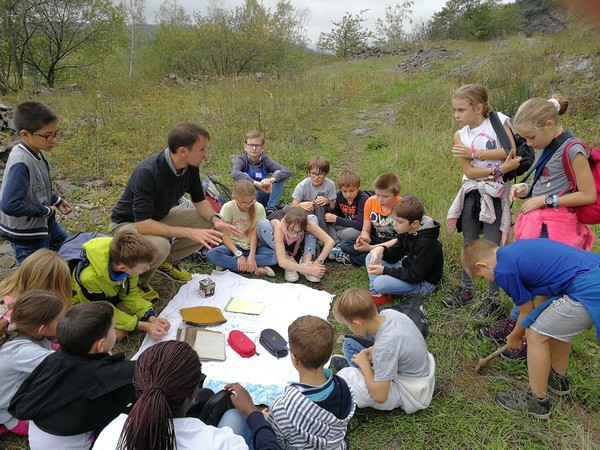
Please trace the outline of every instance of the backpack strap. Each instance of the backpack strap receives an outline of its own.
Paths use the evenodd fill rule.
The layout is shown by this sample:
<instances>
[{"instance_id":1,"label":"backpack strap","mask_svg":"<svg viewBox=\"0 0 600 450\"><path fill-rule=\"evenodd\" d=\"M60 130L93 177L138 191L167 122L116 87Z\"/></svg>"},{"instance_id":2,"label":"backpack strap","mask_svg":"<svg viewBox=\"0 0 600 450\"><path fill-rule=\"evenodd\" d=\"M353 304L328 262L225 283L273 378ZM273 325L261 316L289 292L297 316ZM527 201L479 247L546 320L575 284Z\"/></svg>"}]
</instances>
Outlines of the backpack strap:
<instances>
[{"instance_id":1,"label":"backpack strap","mask_svg":"<svg viewBox=\"0 0 600 450\"><path fill-rule=\"evenodd\" d=\"M512 144L509 137L496 112L491 112L489 117L491 124L498 139L502 147L508 155L512 149Z\"/></svg>"},{"instance_id":2,"label":"backpack strap","mask_svg":"<svg viewBox=\"0 0 600 450\"><path fill-rule=\"evenodd\" d=\"M553 139L550 143L544 150L538 159L535 165L525 176L520 182L522 183L527 181L531 174L535 172L534 178L532 184L533 186L541 176L544 168L547 163L552 156L564 142L573 136L569 131L565 131ZM530 194L531 196L531 189Z\"/></svg>"},{"instance_id":3,"label":"backpack strap","mask_svg":"<svg viewBox=\"0 0 600 450\"><path fill-rule=\"evenodd\" d=\"M562 158L562 162L567 179L570 187L560 192L558 195L561 196L568 192L573 192L577 191L576 177L569 156L569 151L572 146L578 144L583 146L587 152L589 158L592 152L591 148L584 143L580 141L575 140L568 143L563 153Z\"/></svg>"}]
</instances>

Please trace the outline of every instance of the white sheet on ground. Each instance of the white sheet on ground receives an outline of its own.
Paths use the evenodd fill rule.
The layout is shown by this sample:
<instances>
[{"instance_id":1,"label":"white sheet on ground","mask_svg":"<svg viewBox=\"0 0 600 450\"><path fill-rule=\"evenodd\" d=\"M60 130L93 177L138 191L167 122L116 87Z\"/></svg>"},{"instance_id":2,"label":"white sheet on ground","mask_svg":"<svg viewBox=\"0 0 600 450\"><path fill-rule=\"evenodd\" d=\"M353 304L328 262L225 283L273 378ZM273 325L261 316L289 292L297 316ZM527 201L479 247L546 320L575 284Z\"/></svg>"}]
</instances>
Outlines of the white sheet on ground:
<instances>
[{"instance_id":1,"label":"white sheet on ground","mask_svg":"<svg viewBox=\"0 0 600 450\"><path fill-rule=\"evenodd\" d=\"M190 282L186 283L164 309L160 315L171 323L170 331L161 341L176 339L177 330L184 325L178 309L185 307L205 305L218 307L223 309L232 296L254 301L259 301L265 304L264 312L257 316L224 312L227 322L219 326L206 328L220 331L226 334L235 329L242 331L255 342L259 355L244 359L227 346L226 351L227 359L223 362L203 362L202 369L207 376L204 387L211 388L216 392L229 382L240 382L251 394L256 404L270 405L277 397L281 396L289 382L298 381L298 375L288 356L278 360L259 344L260 331L267 328L276 329L287 341L287 328L297 318L304 315L314 315L327 320L333 295L300 284L280 283L272 283L264 280L250 279L227 271L221 272L214 271L209 277L216 283L215 296L205 298L200 295L198 289L198 282L209 275L195 274ZM138 352L132 359L137 359L144 350L157 342L146 336Z\"/></svg>"}]
</instances>

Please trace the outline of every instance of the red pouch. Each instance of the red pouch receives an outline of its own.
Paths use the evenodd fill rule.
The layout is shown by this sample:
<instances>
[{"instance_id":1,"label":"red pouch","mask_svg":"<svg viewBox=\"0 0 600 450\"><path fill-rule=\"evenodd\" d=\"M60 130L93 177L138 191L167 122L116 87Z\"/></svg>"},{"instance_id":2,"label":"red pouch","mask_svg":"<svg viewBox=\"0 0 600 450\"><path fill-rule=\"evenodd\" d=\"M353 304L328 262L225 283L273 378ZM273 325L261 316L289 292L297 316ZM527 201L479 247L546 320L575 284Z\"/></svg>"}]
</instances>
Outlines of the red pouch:
<instances>
[{"instance_id":1,"label":"red pouch","mask_svg":"<svg viewBox=\"0 0 600 450\"><path fill-rule=\"evenodd\" d=\"M228 342L231 348L243 358L249 358L257 354L256 350L256 346L254 342L246 335L242 332L238 330L234 330L229 333Z\"/></svg>"}]
</instances>

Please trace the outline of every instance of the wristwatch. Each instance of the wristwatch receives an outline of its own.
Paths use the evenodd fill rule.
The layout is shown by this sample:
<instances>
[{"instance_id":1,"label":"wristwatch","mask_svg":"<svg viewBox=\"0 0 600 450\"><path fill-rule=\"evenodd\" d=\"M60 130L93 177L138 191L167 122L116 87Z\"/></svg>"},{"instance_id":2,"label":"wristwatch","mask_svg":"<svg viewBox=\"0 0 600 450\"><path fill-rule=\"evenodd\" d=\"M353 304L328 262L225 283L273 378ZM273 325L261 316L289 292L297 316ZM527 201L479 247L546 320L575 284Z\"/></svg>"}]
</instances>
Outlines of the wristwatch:
<instances>
[{"instance_id":1,"label":"wristwatch","mask_svg":"<svg viewBox=\"0 0 600 450\"><path fill-rule=\"evenodd\" d=\"M548 208L553 207L554 203L554 200L552 195L547 195L544 200L545 206L546 207Z\"/></svg>"},{"instance_id":2,"label":"wristwatch","mask_svg":"<svg viewBox=\"0 0 600 450\"><path fill-rule=\"evenodd\" d=\"M325 263L324 259L319 258L319 259L316 260L316 262L320 264L324 264Z\"/></svg>"},{"instance_id":3,"label":"wristwatch","mask_svg":"<svg viewBox=\"0 0 600 450\"><path fill-rule=\"evenodd\" d=\"M239 250L235 252L233 256L234 256L235 259L237 259L242 256L243 256L243 252L240 250Z\"/></svg>"}]
</instances>

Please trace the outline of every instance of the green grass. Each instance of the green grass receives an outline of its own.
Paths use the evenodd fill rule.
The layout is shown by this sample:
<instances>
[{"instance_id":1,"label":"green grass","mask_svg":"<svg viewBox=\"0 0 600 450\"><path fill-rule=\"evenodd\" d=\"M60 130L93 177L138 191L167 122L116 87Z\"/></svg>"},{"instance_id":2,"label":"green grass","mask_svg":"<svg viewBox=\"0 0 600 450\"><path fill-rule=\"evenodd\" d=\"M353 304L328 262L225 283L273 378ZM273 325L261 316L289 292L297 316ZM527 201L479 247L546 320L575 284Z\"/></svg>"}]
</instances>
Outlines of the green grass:
<instances>
[{"instance_id":1,"label":"green grass","mask_svg":"<svg viewBox=\"0 0 600 450\"><path fill-rule=\"evenodd\" d=\"M35 97L50 104L59 113L66 138L49 156L55 176L75 184L69 199L97 206L90 212L82 210L62 221L69 231L107 229L109 213L133 168L142 158L165 147L167 130L178 120L191 120L207 126L212 135L210 155L203 169L229 184L230 157L241 152L244 133L258 127L266 133L268 155L290 167L294 173L283 195L288 200L295 184L306 176L306 162L317 153L330 160L332 180L344 169L358 170L367 189L379 173L390 170L400 176L403 193L414 193L425 201L427 213L443 224L448 207L460 185L461 172L450 151L455 130L450 105L452 90L464 83L485 83L494 106L512 115L525 98L559 92L571 99L573 109L563 119L565 127L590 143L600 136L599 107L600 81L576 73L560 74L554 69L569 55L589 54L598 65L597 36L575 28L557 35L531 39L520 38L483 44L450 42L438 43L450 50L461 49L463 56L435 64L427 73L401 74L395 68L406 56L333 63L279 80L258 82L253 78L224 79L203 85L169 86L137 86L134 95L128 97L123 78L106 73L86 85L77 94L64 91ZM496 359L478 375L473 372L478 359L495 350L495 346L479 337L473 317L477 304L458 310L445 310L440 301L458 284L461 235L449 235L443 226L441 235L446 265L442 284L426 302L432 334L426 340L437 364L436 391L429 409L409 416L401 412L359 411L350 424L348 439L354 449L424 448L429 449L485 448L600 449L600 389L599 348L592 330L576 338L569 368L574 393L567 399L554 399L551 419L545 423L507 412L491 402L494 391L526 384L526 365ZM366 271L328 263L328 273L318 288L336 294L351 286L368 287ZM179 286L158 277L152 282L165 300L172 298ZM119 349L133 355L143 336L135 334L120 344ZM0 448L27 448L24 440L1 440ZM184 263L189 270L210 274L211 265ZM98 178L107 181L103 188L88 187L82 183ZM2 101L12 105L31 96L25 93ZM331 317L337 336L348 332ZM355 135L353 129L368 128L367 134ZM274 282L284 282L281 271ZM509 311L510 301L505 298L505 311Z\"/></svg>"}]
</instances>

